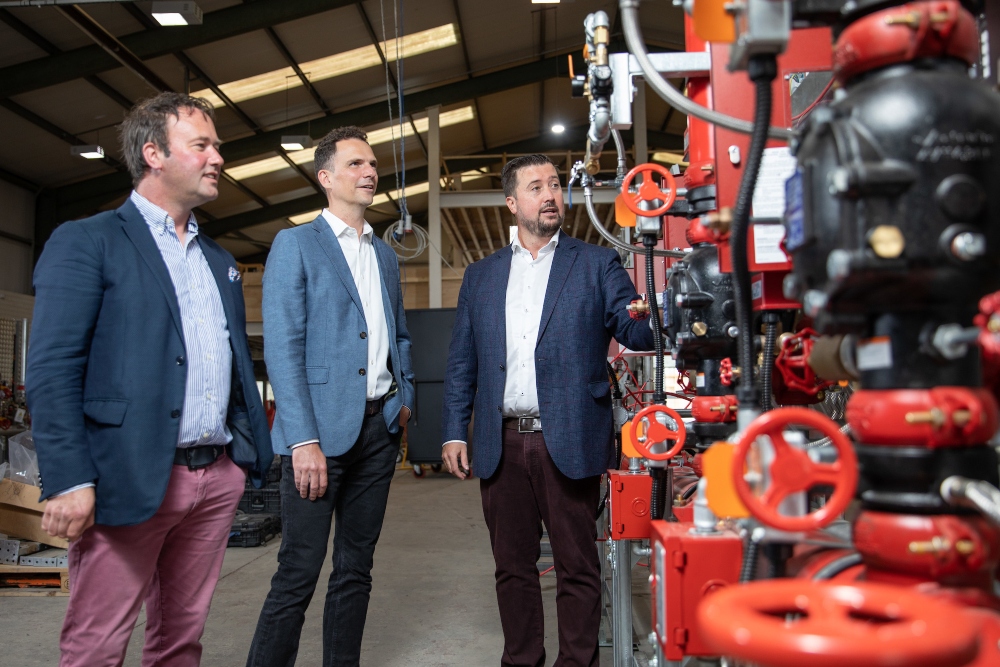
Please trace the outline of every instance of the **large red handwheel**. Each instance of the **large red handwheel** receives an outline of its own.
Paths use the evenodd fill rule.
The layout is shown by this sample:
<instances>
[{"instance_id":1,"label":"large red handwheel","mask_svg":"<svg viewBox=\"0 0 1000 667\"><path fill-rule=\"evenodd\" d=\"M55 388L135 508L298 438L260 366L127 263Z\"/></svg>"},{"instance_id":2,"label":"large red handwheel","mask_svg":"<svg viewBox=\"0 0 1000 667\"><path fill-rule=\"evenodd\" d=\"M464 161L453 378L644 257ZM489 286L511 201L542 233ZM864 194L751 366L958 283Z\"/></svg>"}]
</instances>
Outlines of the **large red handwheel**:
<instances>
[{"instance_id":1,"label":"large red handwheel","mask_svg":"<svg viewBox=\"0 0 1000 667\"><path fill-rule=\"evenodd\" d=\"M660 461L670 460L680 452L684 445L686 436L686 430L683 420L677 412L663 405L651 405L641 410L628 425L631 430L632 441L639 452L643 457L651 460ZM660 422L656 417L656 413L662 413L668 416L677 426L677 430L672 430ZM673 442L666 452L655 452L651 449L655 444ZM640 423L644 426L642 434L638 433Z\"/></svg>"},{"instance_id":2,"label":"large red handwheel","mask_svg":"<svg viewBox=\"0 0 1000 667\"><path fill-rule=\"evenodd\" d=\"M720 654L768 667L956 667L966 664L977 656L980 623L967 616L960 607L907 588L864 582L848 585L791 579L764 581L722 588L706 597L697 609L698 629L705 642Z\"/></svg>"},{"instance_id":3,"label":"large red handwheel","mask_svg":"<svg viewBox=\"0 0 1000 667\"><path fill-rule=\"evenodd\" d=\"M666 167L652 163L647 163L636 166L628 172L623 181L621 187L624 202L627 208L638 216L649 217L658 217L666 214L673 204L676 198L676 185L674 177ZM629 188L636 174L643 174L643 183L639 186L637 195L630 193ZM652 202L657 200L665 202L660 207L648 210L642 209L639 204L643 201ZM663 190L655 184L652 177L654 173L660 175L667 190Z\"/></svg>"},{"instance_id":4,"label":"large red handwheel","mask_svg":"<svg viewBox=\"0 0 1000 667\"><path fill-rule=\"evenodd\" d=\"M833 421L821 413L803 408L790 407L776 409L762 415L753 421L740 438L734 454L732 474L737 494L752 515L762 523L777 529L792 532L814 530L825 526L846 510L854 495L858 479L857 460L850 440ZM792 425L805 426L819 431L831 439L839 458L835 463L818 463L809 458L807 453L788 444L783 434ZM774 459L770 466L770 486L759 496L754 493L745 477L745 462L751 446L762 436L769 437L774 449ZM791 494L805 491L817 485L834 486L834 491L825 506L803 516L786 516L778 512L779 505Z\"/></svg>"}]
</instances>

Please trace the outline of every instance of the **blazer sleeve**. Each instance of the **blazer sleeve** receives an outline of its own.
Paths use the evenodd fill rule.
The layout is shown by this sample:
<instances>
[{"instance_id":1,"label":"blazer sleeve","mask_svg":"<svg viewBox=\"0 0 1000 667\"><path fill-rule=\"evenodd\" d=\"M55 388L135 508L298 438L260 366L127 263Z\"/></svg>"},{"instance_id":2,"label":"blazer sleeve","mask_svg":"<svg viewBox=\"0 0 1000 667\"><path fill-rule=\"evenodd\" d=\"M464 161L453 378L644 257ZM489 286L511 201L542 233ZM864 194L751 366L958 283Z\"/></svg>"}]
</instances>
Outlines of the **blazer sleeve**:
<instances>
[{"instance_id":1,"label":"blazer sleeve","mask_svg":"<svg viewBox=\"0 0 1000 667\"><path fill-rule=\"evenodd\" d=\"M602 273L602 289L606 306L605 323L608 330L617 341L632 350L645 351L654 349L654 339L649 320L635 320L630 317L627 310L628 305L639 296L627 272L623 267L619 255L613 251L607 251Z\"/></svg>"},{"instance_id":2,"label":"blazer sleeve","mask_svg":"<svg viewBox=\"0 0 1000 667\"><path fill-rule=\"evenodd\" d=\"M455 440L466 441L468 437L468 427L471 419L477 387L478 363L470 309L471 271L467 269L459 295L452 338L450 345L444 387L442 430L443 443Z\"/></svg>"},{"instance_id":3,"label":"blazer sleeve","mask_svg":"<svg viewBox=\"0 0 1000 667\"><path fill-rule=\"evenodd\" d=\"M98 474L90 454L84 416L84 387L92 339L103 300L103 253L84 225L70 222L60 226L46 243L34 273L33 284L36 293L28 358L26 387L28 404L32 415L32 432L43 482L42 500L79 485L98 481Z\"/></svg>"},{"instance_id":4,"label":"blazer sleeve","mask_svg":"<svg viewBox=\"0 0 1000 667\"><path fill-rule=\"evenodd\" d=\"M319 440L319 431L307 382L306 363L306 345L307 311L305 267L298 242L294 234L279 232L271 247L264 272L262 302L265 360L277 407L283 413L282 423L288 442L296 443Z\"/></svg>"}]
</instances>

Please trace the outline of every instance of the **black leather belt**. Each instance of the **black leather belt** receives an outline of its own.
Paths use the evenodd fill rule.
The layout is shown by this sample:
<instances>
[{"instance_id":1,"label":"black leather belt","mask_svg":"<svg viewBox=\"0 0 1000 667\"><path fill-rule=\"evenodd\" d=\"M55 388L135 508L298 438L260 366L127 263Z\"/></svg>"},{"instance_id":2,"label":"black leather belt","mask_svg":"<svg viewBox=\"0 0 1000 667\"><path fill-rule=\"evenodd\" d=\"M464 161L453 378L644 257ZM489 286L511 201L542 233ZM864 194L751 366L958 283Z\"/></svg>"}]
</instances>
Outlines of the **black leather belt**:
<instances>
[{"instance_id":1,"label":"black leather belt","mask_svg":"<svg viewBox=\"0 0 1000 667\"><path fill-rule=\"evenodd\" d=\"M381 413L385 399L384 397L370 401L366 401L365 412L365 416L373 416Z\"/></svg>"},{"instance_id":2,"label":"black leather belt","mask_svg":"<svg viewBox=\"0 0 1000 667\"><path fill-rule=\"evenodd\" d=\"M505 427L512 430L516 430L521 433L540 432L542 429L540 418L536 417L514 417L512 418L504 418L503 423Z\"/></svg>"},{"instance_id":3,"label":"black leather belt","mask_svg":"<svg viewBox=\"0 0 1000 667\"><path fill-rule=\"evenodd\" d=\"M225 454L226 448L224 445L209 445L205 446L197 446L175 449L174 465L181 465L186 466L191 470L195 470L207 467L212 464Z\"/></svg>"}]
</instances>

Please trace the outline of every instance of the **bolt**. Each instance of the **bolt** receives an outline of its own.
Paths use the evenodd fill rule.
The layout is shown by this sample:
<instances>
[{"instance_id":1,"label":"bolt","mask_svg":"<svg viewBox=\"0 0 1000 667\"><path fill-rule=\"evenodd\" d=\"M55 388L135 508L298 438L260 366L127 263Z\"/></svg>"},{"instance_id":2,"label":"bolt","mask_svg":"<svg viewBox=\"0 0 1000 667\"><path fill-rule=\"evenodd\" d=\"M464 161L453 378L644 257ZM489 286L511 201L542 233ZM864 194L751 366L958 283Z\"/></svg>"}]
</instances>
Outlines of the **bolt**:
<instances>
[{"instance_id":1,"label":"bolt","mask_svg":"<svg viewBox=\"0 0 1000 667\"><path fill-rule=\"evenodd\" d=\"M837 249L830 252L827 261L827 272L830 279L838 282L844 279L850 274L851 270L852 255L849 250Z\"/></svg>"},{"instance_id":2,"label":"bolt","mask_svg":"<svg viewBox=\"0 0 1000 667\"><path fill-rule=\"evenodd\" d=\"M695 335L700 337L706 335L708 331L708 326L703 322L697 321L692 324L691 330Z\"/></svg>"},{"instance_id":3,"label":"bolt","mask_svg":"<svg viewBox=\"0 0 1000 667\"><path fill-rule=\"evenodd\" d=\"M735 325L730 325L726 332L728 336L735 339L739 336L739 328Z\"/></svg>"},{"instance_id":4,"label":"bolt","mask_svg":"<svg viewBox=\"0 0 1000 667\"><path fill-rule=\"evenodd\" d=\"M829 173L829 190L830 194L835 195L846 193L850 188L850 175L848 170L842 167L838 167Z\"/></svg>"},{"instance_id":5,"label":"bolt","mask_svg":"<svg viewBox=\"0 0 1000 667\"><path fill-rule=\"evenodd\" d=\"M964 261L971 261L983 256L986 254L986 240L983 234L972 232L964 232L959 234L952 240L951 249L954 255L958 258Z\"/></svg>"},{"instance_id":6,"label":"bolt","mask_svg":"<svg viewBox=\"0 0 1000 667\"><path fill-rule=\"evenodd\" d=\"M932 408L931 410L923 411L909 412L905 414L905 421L909 424L931 424L936 430L946 423L946 415L938 408Z\"/></svg>"},{"instance_id":7,"label":"bolt","mask_svg":"<svg viewBox=\"0 0 1000 667\"><path fill-rule=\"evenodd\" d=\"M828 298L826 294L818 290L808 290L803 297L803 308L807 315L811 317L815 317L827 306Z\"/></svg>"}]
</instances>

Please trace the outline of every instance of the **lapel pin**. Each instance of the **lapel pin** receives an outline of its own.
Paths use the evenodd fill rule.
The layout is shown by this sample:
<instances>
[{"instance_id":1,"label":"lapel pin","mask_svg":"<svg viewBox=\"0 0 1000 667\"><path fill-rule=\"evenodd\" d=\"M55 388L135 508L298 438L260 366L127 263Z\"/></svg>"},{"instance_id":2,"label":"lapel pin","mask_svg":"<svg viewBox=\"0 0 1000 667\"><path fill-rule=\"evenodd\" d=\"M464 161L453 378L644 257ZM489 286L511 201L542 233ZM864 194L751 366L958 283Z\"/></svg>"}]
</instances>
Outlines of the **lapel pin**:
<instances>
[{"instance_id":1,"label":"lapel pin","mask_svg":"<svg viewBox=\"0 0 1000 667\"><path fill-rule=\"evenodd\" d=\"M241 275L239 271L234 267L229 268L228 276L231 283L237 282L237 281L241 280Z\"/></svg>"}]
</instances>

